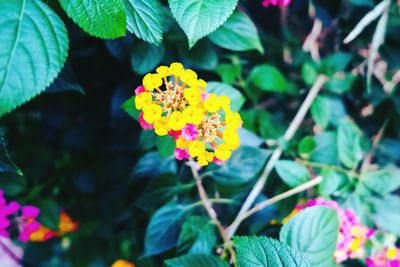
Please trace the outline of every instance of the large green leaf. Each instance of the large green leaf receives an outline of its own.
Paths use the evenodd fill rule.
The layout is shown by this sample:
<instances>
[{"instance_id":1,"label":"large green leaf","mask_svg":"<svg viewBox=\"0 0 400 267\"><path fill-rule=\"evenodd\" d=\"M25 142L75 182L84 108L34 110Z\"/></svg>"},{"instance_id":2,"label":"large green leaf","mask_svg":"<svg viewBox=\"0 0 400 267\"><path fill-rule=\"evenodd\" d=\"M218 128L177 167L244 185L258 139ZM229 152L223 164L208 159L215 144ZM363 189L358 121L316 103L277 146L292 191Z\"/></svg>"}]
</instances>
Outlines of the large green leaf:
<instances>
[{"instance_id":1,"label":"large green leaf","mask_svg":"<svg viewBox=\"0 0 400 267\"><path fill-rule=\"evenodd\" d=\"M162 5L156 0L124 0L127 12L127 27L130 32L134 33L137 37L146 41L153 44L158 45L162 42L163 24Z\"/></svg>"},{"instance_id":2,"label":"large green leaf","mask_svg":"<svg viewBox=\"0 0 400 267\"><path fill-rule=\"evenodd\" d=\"M280 238L281 242L285 242L293 248L303 253L304 256L312 267L324 267L329 265L333 259L333 254L335 250L339 231L339 219L336 211L326 207L317 206L315 207L307 208L289 220L282 228L280 234Z\"/></svg>"},{"instance_id":3,"label":"large green leaf","mask_svg":"<svg viewBox=\"0 0 400 267\"><path fill-rule=\"evenodd\" d=\"M211 222L209 218L205 217L196 216L192 216L187 219L183 225L179 238L178 245L180 251L188 252L186 254L197 254L195 253L211 254L213 247L217 240L215 232L215 225Z\"/></svg>"},{"instance_id":4,"label":"large green leaf","mask_svg":"<svg viewBox=\"0 0 400 267\"><path fill-rule=\"evenodd\" d=\"M238 267L274 267L278 266L283 267L306 267L310 266L304 257L296 250L283 243L276 240L265 237L260 237L252 236L250 237L234 237L234 243L237 253L237 261Z\"/></svg>"},{"instance_id":5,"label":"large green leaf","mask_svg":"<svg viewBox=\"0 0 400 267\"><path fill-rule=\"evenodd\" d=\"M149 72L154 70L160 63L164 56L164 47L162 46L157 47L157 46L144 42L140 42L135 45L131 53L131 65L134 71L140 74L145 74Z\"/></svg>"},{"instance_id":6,"label":"large green leaf","mask_svg":"<svg viewBox=\"0 0 400 267\"><path fill-rule=\"evenodd\" d=\"M105 1L101 0L59 0L62 7L70 18L82 28L86 32L96 37L107 39L111 39L123 36L125 35L127 26L125 8L122 0L109 0Z\"/></svg>"},{"instance_id":7,"label":"large green leaf","mask_svg":"<svg viewBox=\"0 0 400 267\"><path fill-rule=\"evenodd\" d=\"M292 187L298 186L299 185L309 180L310 176L308 170L302 165L296 162L288 160L279 160L276 165L276 170L279 175L285 183Z\"/></svg>"},{"instance_id":8,"label":"large green leaf","mask_svg":"<svg viewBox=\"0 0 400 267\"><path fill-rule=\"evenodd\" d=\"M172 203L164 206L155 213L151 219L146 231L145 242L145 255L149 256L159 254L168 250L176 246L179 236L180 228L187 210L187 206Z\"/></svg>"},{"instance_id":9,"label":"large green leaf","mask_svg":"<svg viewBox=\"0 0 400 267\"><path fill-rule=\"evenodd\" d=\"M382 195L387 194L399 188L400 186L400 169L393 165L387 167L384 169L377 171L368 172L361 175L360 180L365 185L371 190L377 193Z\"/></svg>"},{"instance_id":10,"label":"large green leaf","mask_svg":"<svg viewBox=\"0 0 400 267\"><path fill-rule=\"evenodd\" d=\"M209 36L212 41L217 45L224 48L235 51L244 51L256 49L261 53L265 52L264 51L262 45L259 38L257 30L250 18L243 13L239 12L234 12L224 24L217 30Z\"/></svg>"},{"instance_id":11,"label":"large green leaf","mask_svg":"<svg viewBox=\"0 0 400 267\"><path fill-rule=\"evenodd\" d=\"M200 39L214 31L225 22L234 10L237 4L237 0L226 0L222 1L218 0L169 0L169 5L174 17L187 36L189 41L189 47L191 47Z\"/></svg>"},{"instance_id":12,"label":"large green leaf","mask_svg":"<svg viewBox=\"0 0 400 267\"><path fill-rule=\"evenodd\" d=\"M64 24L54 12L45 4L41 1L37 0L13 0L11 1L0 1L0 34L1 38L0 47L0 116L8 112L24 103L43 91L55 78L60 71L66 60L68 47L68 37Z\"/></svg>"},{"instance_id":13,"label":"large green leaf","mask_svg":"<svg viewBox=\"0 0 400 267\"><path fill-rule=\"evenodd\" d=\"M208 81L206 90L210 93L214 93L219 96L224 95L228 96L230 98L231 102L230 107L231 105L231 110L236 112L239 111L245 102L245 99L243 95L236 89L229 85L223 83L217 82L209 82Z\"/></svg>"},{"instance_id":14,"label":"large green leaf","mask_svg":"<svg viewBox=\"0 0 400 267\"><path fill-rule=\"evenodd\" d=\"M253 68L250 73L248 78L248 82L252 83L257 87L264 91L279 92L288 92L288 83L282 73L275 67L271 65L263 64L264 65L259 65Z\"/></svg>"},{"instance_id":15,"label":"large green leaf","mask_svg":"<svg viewBox=\"0 0 400 267\"><path fill-rule=\"evenodd\" d=\"M225 267L229 267L228 263L223 261L217 257L211 255L199 254L190 254L192 255L187 255L172 259L170 259L165 261L166 266L171 267Z\"/></svg>"},{"instance_id":16,"label":"large green leaf","mask_svg":"<svg viewBox=\"0 0 400 267\"><path fill-rule=\"evenodd\" d=\"M340 123L338 128L337 141L337 146L339 159L346 167L350 168L354 168L359 162L363 156L363 152L361 146L361 133L358 127L353 122L348 119L342 119Z\"/></svg>"}]
</instances>

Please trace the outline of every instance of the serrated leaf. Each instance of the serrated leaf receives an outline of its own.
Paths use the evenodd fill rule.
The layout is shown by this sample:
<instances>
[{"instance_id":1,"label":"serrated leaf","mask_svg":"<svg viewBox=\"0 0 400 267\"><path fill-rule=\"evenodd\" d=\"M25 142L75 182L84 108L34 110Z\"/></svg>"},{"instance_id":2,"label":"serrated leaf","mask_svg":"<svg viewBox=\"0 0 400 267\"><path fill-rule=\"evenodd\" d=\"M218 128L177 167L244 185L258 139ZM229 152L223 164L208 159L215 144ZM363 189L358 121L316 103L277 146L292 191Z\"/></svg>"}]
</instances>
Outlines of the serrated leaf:
<instances>
[{"instance_id":1,"label":"serrated leaf","mask_svg":"<svg viewBox=\"0 0 400 267\"><path fill-rule=\"evenodd\" d=\"M126 32L126 19L125 8L122 0L110 0L106 1L98 0L59 0L62 7L70 18L86 32L93 36L106 39L111 39L124 36Z\"/></svg>"},{"instance_id":2,"label":"serrated leaf","mask_svg":"<svg viewBox=\"0 0 400 267\"><path fill-rule=\"evenodd\" d=\"M361 133L357 126L353 122L348 119L343 119L339 124L337 138L337 146L339 159L346 167L350 168L354 168L359 162L362 159L363 153L360 143L361 141Z\"/></svg>"},{"instance_id":3,"label":"serrated leaf","mask_svg":"<svg viewBox=\"0 0 400 267\"><path fill-rule=\"evenodd\" d=\"M146 231L145 242L145 255L147 256L156 255L166 251L176 246L179 236L180 228L187 210L187 206L179 204L172 203L164 206L155 213L151 219Z\"/></svg>"},{"instance_id":4,"label":"serrated leaf","mask_svg":"<svg viewBox=\"0 0 400 267\"><path fill-rule=\"evenodd\" d=\"M0 1L0 35L2 38L0 45L0 116L9 112L42 92L53 81L60 71L66 60L68 47L68 37L64 24L56 14L44 3L38 0L15 0L11 1Z\"/></svg>"},{"instance_id":5,"label":"serrated leaf","mask_svg":"<svg viewBox=\"0 0 400 267\"><path fill-rule=\"evenodd\" d=\"M282 228L280 234L280 238L281 242L284 242L302 253L312 267L325 267L332 261L335 250L339 232L339 221L337 213L335 210L325 207L316 206L316 207L307 208L289 220Z\"/></svg>"},{"instance_id":6,"label":"serrated leaf","mask_svg":"<svg viewBox=\"0 0 400 267\"><path fill-rule=\"evenodd\" d=\"M163 28L162 10L163 6L156 0L124 0L126 8L127 14L127 26L128 30L134 34L139 38L147 42L157 45L161 44L162 40Z\"/></svg>"},{"instance_id":7,"label":"serrated leaf","mask_svg":"<svg viewBox=\"0 0 400 267\"><path fill-rule=\"evenodd\" d=\"M248 16L241 12L234 12L224 24L213 33L209 37L213 43L219 46L229 50L236 51L246 51L256 49L261 53L265 52L260 41L257 30L254 24Z\"/></svg>"},{"instance_id":8,"label":"serrated leaf","mask_svg":"<svg viewBox=\"0 0 400 267\"><path fill-rule=\"evenodd\" d=\"M229 264L223 261L217 257L216 256L201 254L193 254L189 255L185 255L177 258L171 259L165 261L166 266L171 267L189 267L187 266L194 267L229 267Z\"/></svg>"},{"instance_id":9,"label":"serrated leaf","mask_svg":"<svg viewBox=\"0 0 400 267\"><path fill-rule=\"evenodd\" d=\"M184 222L179 238L178 243L179 251L182 251L188 254L195 254L199 253L206 254L211 254L213 247L217 240L215 232L215 226L209 219L205 217L195 216L191 216Z\"/></svg>"},{"instance_id":10,"label":"serrated leaf","mask_svg":"<svg viewBox=\"0 0 400 267\"><path fill-rule=\"evenodd\" d=\"M165 50L163 46L158 47L154 45L143 42L140 42L135 45L132 50L131 55L131 65L133 70L139 74L145 74L155 69L160 63L164 56Z\"/></svg>"},{"instance_id":11,"label":"serrated leaf","mask_svg":"<svg viewBox=\"0 0 400 267\"><path fill-rule=\"evenodd\" d=\"M278 266L283 267L308 267L310 266L304 257L296 250L283 243L273 239L265 237L259 237L253 236L251 237L234 237L234 243L237 253L237 261L238 267L274 267Z\"/></svg>"},{"instance_id":12,"label":"serrated leaf","mask_svg":"<svg viewBox=\"0 0 400 267\"><path fill-rule=\"evenodd\" d=\"M307 169L303 166L296 162L288 160L279 160L276 164L275 168L277 172L282 179L285 183L292 187L295 187L303 183L304 183L310 179L310 175Z\"/></svg>"},{"instance_id":13,"label":"serrated leaf","mask_svg":"<svg viewBox=\"0 0 400 267\"><path fill-rule=\"evenodd\" d=\"M214 93L219 96L225 95L229 97L231 101L231 110L235 112L239 111L245 102L245 97L238 90L231 86L223 83L217 82L209 82L208 81L206 89L208 93Z\"/></svg>"},{"instance_id":14,"label":"serrated leaf","mask_svg":"<svg viewBox=\"0 0 400 267\"><path fill-rule=\"evenodd\" d=\"M257 87L264 91L277 92L288 92L288 83L283 75L280 70L275 67L271 65L263 64L264 65L259 65L255 67L251 70L247 81L253 84Z\"/></svg>"},{"instance_id":15,"label":"serrated leaf","mask_svg":"<svg viewBox=\"0 0 400 267\"><path fill-rule=\"evenodd\" d=\"M214 31L224 23L233 12L237 4L237 0L227 0L223 1L217 0L169 0L169 5L172 13L175 19L183 30L188 38L190 48L200 39Z\"/></svg>"}]
</instances>

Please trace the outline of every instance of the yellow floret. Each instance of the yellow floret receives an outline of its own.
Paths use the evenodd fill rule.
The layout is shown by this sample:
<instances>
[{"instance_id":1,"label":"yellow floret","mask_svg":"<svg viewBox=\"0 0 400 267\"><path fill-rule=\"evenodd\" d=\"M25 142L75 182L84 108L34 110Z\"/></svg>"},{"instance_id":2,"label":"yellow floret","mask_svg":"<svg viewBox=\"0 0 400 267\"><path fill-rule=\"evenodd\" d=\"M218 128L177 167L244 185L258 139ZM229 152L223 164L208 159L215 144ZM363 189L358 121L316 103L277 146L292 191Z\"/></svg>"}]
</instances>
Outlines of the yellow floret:
<instances>
[{"instance_id":1,"label":"yellow floret","mask_svg":"<svg viewBox=\"0 0 400 267\"><path fill-rule=\"evenodd\" d=\"M181 130L186 124L186 123L181 112L179 111L175 111L171 113L168 124L171 129L175 131Z\"/></svg>"},{"instance_id":2,"label":"yellow floret","mask_svg":"<svg viewBox=\"0 0 400 267\"><path fill-rule=\"evenodd\" d=\"M159 119L160 119L162 114L162 110L161 106L154 104L152 104L148 106L143 108L143 119L148 123L153 123Z\"/></svg>"},{"instance_id":3,"label":"yellow floret","mask_svg":"<svg viewBox=\"0 0 400 267\"><path fill-rule=\"evenodd\" d=\"M148 73L150 74L146 74L143 79L143 85L147 91L152 91L156 88L160 87L163 83L161 75L157 73L156 74Z\"/></svg>"},{"instance_id":4,"label":"yellow floret","mask_svg":"<svg viewBox=\"0 0 400 267\"><path fill-rule=\"evenodd\" d=\"M181 79L183 83L187 84L189 86L196 86L198 82L197 79L197 73L190 69L186 69L182 74L180 78Z\"/></svg>"},{"instance_id":5,"label":"yellow floret","mask_svg":"<svg viewBox=\"0 0 400 267\"><path fill-rule=\"evenodd\" d=\"M217 95L215 94L210 94L208 99L204 101L204 107L208 112L213 113L217 112L219 110L220 106L219 99Z\"/></svg>"},{"instance_id":6,"label":"yellow floret","mask_svg":"<svg viewBox=\"0 0 400 267\"><path fill-rule=\"evenodd\" d=\"M168 118L164 117L162 117L154 123L154 129L156 134L160 136L163 136L168 134L169 129L168 122Z\"/></svg>"},{"instance_id":7,"label":"yellow floret","mask_svg":"<svg viewBox=\"0 0 400 267\"><path fill-rule=\"evenodd\" d=\"M135 107L139 110L140 110L145 107L150 105L151 103L152 105L152 95L148 92L143 92L141 93L135 97Z\"/></svg>"},{"instance_id":8,"label":"yellow floret","mask_svg":"<svg viewBox=\"0 0 400 267\"><path fill-rule=\"evenodd\" d=\"M203 119L203 113L201 109L195 107L189 106L185 108L185 109L182 113L185 121L188 123L197 125L200 124Z\"/></svg>"},{"instance_id":9,"label":"yellow floret","mask_svg":"<svg viewBox=\"0 0 400 267\"><path fill-rule=\"evenodd\" d=\"M229 97L227 96L223 95L219 97L220 105L222 109L226 112L230 112L230 105L231 101Z\"/></svg>"},{"instance_id":10,"label":"yellow floret","mask_svg":"<svg viewBox=\"0 0 400 267\"><path fill-rule=\"evenodd\" d=\"M205 151L205 144L197 139L189 144L188 151L190 155L190 156L195 157L199 155L203 152Z\"/></svg>"},{"instance_id":11,"label":"yellow floret","mask_svg":"<svg viewBox=\"0 0 400 267\"><path fill-rule=\"evenodd\" d=\"M184 149L189 147L187 146L189 146L191 142L187 140L186 140L180 135L178 139L176 141L176 148Z\"/></svg>"},{"instance_id":12,"label":"yellow floret","mask_svg":"<svg viewBox=\"0 0 400 267\"><path fill-rule=\"evenodd\" d=\"M236 129L240 127L241 127L243 122L239 113L235 112L227 112L225 116L225 122L227 126L231 128Z\"/></svg>"},{"instance_id":13,"label":"yellow floret","mask_svg":"<svg viewBox=\"0 0 400 267\"><path fill-rule=\"evenodd\" d=\"M185 99L189 102L190 105L195 106L199 104L201 102L202 98L201 92L200 89L199 89L195 87L189 87L191 88L186 88L184 91L184 95Z\"/></svg>"},{"instance_id":14,"label":"yellow floret","mask_svg":"<svg viewBox=\"0 0 400 267\"><path fill-rule=\"evenodd\" d=\"M386 251L386 257L390 260L395 260L397 258L398 254L397 249L392 247L393 248L388 248Z\"/></svg>"},{"instance_id":15,"label":"yellow floret","mask_svg":"<svg viewBox=\"0 0 400 267\"><path fill-rule=\"evenodd\" d=\"M226 128L223 133L223 139L226 144L233 150L238 148L240 145L240 140L239 135L235 130L228 128Z\"/></svg>"},{"instance_id":16,"label":"yellow floret","mask_svg":"<svg viewBox=\"0 0 400 267\"><path fill-rule=\"evenodd\" d=\"M225 144L221 144L220 147L219 145L215 151L215 156L220 160L224 161L230 158L232 153L231 149Z\"/></svg>"},{"instance_id":17,"label":"yellow floret","mask_svg":"<svg viewBox=\"0 0 400 267\"><path fill-rule=\"evenodd\" d=\"M156 72L162 76L163 77L165 77L171 75L171 72L169 67L167 66L159 66L156 70Z\"/></svg>"},{"instance_id":18,"label":"yellow floret","mask_svg":"<svg viewBox=\"0 0 400 267\"><path fill-rule=\"evenodd\" d=\"M171 64L169 68L170 72L171 75L180 76L183 74L184 70L183 65L180 63L175 62Z\"/></svg>"},{"instance_id":19,"label":"yellow floret","mask_svg":"<svg viewBox=\"0 0 400 267\"><path fill-rule=\"evenodd\" d=\"M197 86L203 88L203 89L206 88L207 84L203 79L198 79Z\"/></svg>"}]
</instances>

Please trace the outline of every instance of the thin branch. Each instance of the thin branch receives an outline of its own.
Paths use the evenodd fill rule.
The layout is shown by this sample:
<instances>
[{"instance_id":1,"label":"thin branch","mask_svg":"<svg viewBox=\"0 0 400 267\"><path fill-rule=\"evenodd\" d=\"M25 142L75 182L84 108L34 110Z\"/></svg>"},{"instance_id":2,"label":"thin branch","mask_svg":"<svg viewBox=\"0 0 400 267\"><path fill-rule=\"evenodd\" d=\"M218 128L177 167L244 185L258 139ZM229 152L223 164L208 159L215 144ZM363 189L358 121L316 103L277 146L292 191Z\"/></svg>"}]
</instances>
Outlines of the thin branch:
<instances>
[{"instance_id":1,"label":"thin branch","mask_svg":"<svg viewBox=\"0 0 400 267\"><path fill-rule=\"evenodd\" d=\"M317 185L321 183L323 178L321 177L323 176L317 176L316 178L311 180L292 189L275 196L271 198L261 202L256 205L251 209L242 215L239 220L241 222L255 213L263 209L268 206L276 203L282 200L287 198L304 191Z\"/></svg>"},{"instance_id":2,"label":"thin branch","mask_svg":"<svg viewBox=\"0 0 400 267\"><path fill-rule=\"evenodd\" d=\"M203 206L211 220L217 227L218 230L224 243L224 244L229 251L231 255L231 258L235 264L236 260L236 256L229 238L226 234L224 228L219 220L216 212L212 206L212 203L208 197L202 183L202 180L197 170L196 165L192 158L190 158L188 164L192 172L192 174L196 182L197 187L200 199Z\"/></svg>"},{"instance_id":3,"label":"thin branch","mask_svg":"<svg viewBox=\"0 0 400 267\"><path fill-rule=\"evenodd\" d=\"M231 225L227 230L227 237L230 238L233 236L239 226L241 221L241 217L248 211L253 204L255 200L263 189L269 175L274 168L276 163L284 151L279 147L274 150L271 156L262 173L243 204L240 210L235 219ZM283 137L283 141L289 142L292 138L296 132L316 97L323 86L327 82L328 78L324 75L319 75L304 101L298 111L294 119L290 124Z\"/></svg>"},{"instance_id":4,"label":"thin branch","mask_svg":"<svg viewBox=\"0 0 400 267\"><path fill-rule=\"evenodd\" d=\"M5 245L1 239L0 240L0 244L1 250L2 248L4 252L15 262L19 265L22 264L22 259L15 254L6 244Z\"/></svg>"},{"instance_id":5,"label":"thin branch","mask_svg":"<svg viewBox=\"0 0 400 267\"><path fill-rule=\"evenodd\" d=\"M308 166L312 168L323 169L328 169L328 168L345 174L351 177L354 176L358 176L358 173L351 170L348 170L344 168L338 166L325 164L324 163L312 162L301 159L296 159L296 162L298 162L304 165Z\"/></svg>"}]
</instances>

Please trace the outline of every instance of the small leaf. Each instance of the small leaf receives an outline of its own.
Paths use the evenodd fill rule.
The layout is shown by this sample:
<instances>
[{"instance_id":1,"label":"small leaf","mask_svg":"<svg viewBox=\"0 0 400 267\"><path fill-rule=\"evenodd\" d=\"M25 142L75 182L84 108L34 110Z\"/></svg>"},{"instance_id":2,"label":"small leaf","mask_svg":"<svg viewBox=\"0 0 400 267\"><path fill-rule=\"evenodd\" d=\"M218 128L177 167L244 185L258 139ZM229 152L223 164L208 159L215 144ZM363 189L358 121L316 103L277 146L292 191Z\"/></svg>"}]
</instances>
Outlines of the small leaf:
<instances>
[{"instance_id":1,"label":"small leaf","mask_svg":"<svg viewBox=\"0 0 400 267\"><path fill-rule=\"evenodd\" d=\"M253 68L250 73L247 81L253 84L260 89L265 91L276 92L280 92L280 93L288 91L288 84L285 78L281 72L275 67L267 64L262 64L264 65L259 65Z\"/></svg>"},{"instance_id":2,"label":"small leaf","mask_svg":"<svg viewBox=\"0 0 400 267\"><path fill-rule=\"evenodd\" d=\"M316 65L310 62L307 62L302 65L301 74L304 81L308 86L311 86L315 81L318 75L318 71Z\"/></svg>"},{"instance_id":3,"label":"small leaf","mask_svg":"<svg viewBox=\"0 0 400 267\"><path fill-rule=\"evenodd\" d=\"M211 93L215 93L216 95L220 96L224 95L229 97L231 101L231 110L235 112L239 111L245 102L245 99L243 95L236 89L229 85L223 83L217 82L208 82L206 88L207 92Z\"/></svg>"},{"instance_id":4,"label":"small leaf","mask_svg":"<svg viewBox=\"0 0 400 267\"><path fill-rule=\"evenodd\" d=\"M332 76L337 72L345 70L347 66L353 58L352 54L342 52L339 52L332 54L325 58L321 60L321 66L322 72L330 76Z\"/></svg>"},{"instance_id":5,"label":"small leaf","mask_svg":"<svg viewBox=\"0 0 400 267\"><path fill-rule=\"evenodd\" d=\"M340 98L336 97L326 96L321 95L316 98L311 107L311 114L315 122L325 129L331 122L333 125L338 125L339 121L346 115L346 111L343 103Z\"/></svg>"},{"instance_id":6,"label":"small leaf","mask_svg":"<svg viewBox=\"0 0 400 267\"><path fill-rule=\"evenodd\" d=\"M200 39L214 31L224 23L233 12L237 4L237 0L227 0L223 1L215 0L169 0L169 6L174 17L187 36L189 41L189 46L190 48Z\"/></svg>"},{"instance_id":7,"label":"small leaf","mask_svg":"<svg viewBox=\"0 0 400 267\"><path fill-rule=\"evenodd\" d=\"M53 230L59 230L59 226L60 210L61 212L59 205L54 201L50 199L46 199L39 201L38 205L37 205L40 210L40 213L38 218L39 222L43 224L45 226Z\"/></svg>"},{"instance_id":8,"label":"small leaf","mask_svg":"<svg viewBox=\"0 0 400 267\"><path fill-rule=\"evenodd\" d=\"M60 71L66 60L68 47L68 36L64 25L60 18L42 1L38 0L15 0L11 1L0 1L0 35L2 38L0 45L0 116L4 115L32 98L43 91L53 81Z\"/></svg>"},{"instance_id":9,"label":"small leaf","mask_svg":"<svg viewBox=\"0 0 400 267\"><path fill-rule=\"evenodd\" d=\"M110 0L106 1L96 0L59 0L62 7L70 18L86 32L93 36L106 39L111 39L124 36L126 32L126 19L125 8L122 0Z\"/></svg>"},{"instance_id":10,"label":"small leaf","mask_svg":"<svg viewBox=\"0 0 400 267\"><path fill-rule=\"evenodd\" d=\"M316 146L316 147L311 156L311 160L316 162L334 165L338 165L339 164L338 157L337 138L337 134L334 132L327 131L315 136Z\"/></svg>"},{"instance_id":11,"label":"small leaf","mask_svg":"<svg viewBox=\"0 0 400 267\"><path fill-rule=\"evenodd\" d=\"M300 142L298 146L298 152L300 156L306 159L310 158L310 157L312 153L316 147L316 143L315 139L311 136L305 136Z\"/></svg>"},{"instance_id":12,"label":"small leaf","mask_svg":"<svg viewBox=\"0 0 400 267\"><path fill-rule=\"evenodd\" d=\"M352 87L357 77L356 75L349 73L345 73L347 74L341 75L337 77L335 76L328 80L329 81L325 84L325 88L330 91L336 93L341 94L350 90Z\"/></svg>"},{"instance_id":13,"label":"small leaf","mask_svg":"<svg viewBox=\"0 0 400 267\"><path fill-rule=\"evenodd\" d=\"M369 189L379 194L384 195L389 193L399 188L400 186L400 169L393 165L389 166L382 170L369 172L362 174L360 178L361 182L365 184Z\"/></svg>"},{"instance_id":14,"label":"small leaf","mask_svg":"<svg viewBox=\"0 0 400 267\"><path fill-rule=\"evenodd\" d=\"M285 183L292 187L295 187L309 180L310 176L308 170L303 166L296 162L288 160L279 160L276 165L276 170L279 175Z\"/></svg>"},{"instance_id":15,"label":"small leaf","mask_svg":"<svg viewBox=\"0 0 400 267\"><path fill-rule=\"evenodd\" d=\"M140 74L145 74L149 72L154 70L159 64L163 58L165 52L163 46L158 47L154 45L142 42L136 44L132 50L131 57L131 65L134 71Z\"/></svg>"},{"instance_id":16,"label":"small leaf","mask_svg":"<svg viewBox=\"0 0 400 267\"><path fill-rule=\"evenodd\" d=\"M191 254L189 255L185 255L177 258L166 260L165 263L167 267L220 267L229 267L229 264L223 261L217 257L211 255L199 254Z\"/></svg>"},{"instance_id":17,"label":"small leaf","mask_svg":"<svg viewBox=\"0 0 400 267\"><path fill-rule=\"evenodd\" d=\"M332 261L335 250L339 232L339 221L337 213L335 210L325 207L316 206L316 207L307 208L289 220L282 228L280 234L280 240L291 246L293 248L301 252L310 264L312 267L325 267Z\"/></svg>"},{"instance_id":18,"label":"small leaf","mask_svg":"<svg viewBox=\"0 0 400 267\"><path fill-rule=\"evenodd\" d=\"M176 146L175 142L171 136L157 136L156 139L156 146L159 152L162 157L166 158L172 155L173 155Z\"/></svg>"},{"instance_id":19,"label":"small leaf","mask_svg":"<svg viewBox=\"0 0 400 267\"><path fill-rule=\"evenodd\" d=\"M362 158L363 154L360 143L361 141L361 134L358 128L353 122L348 119L343 119L340 123L338 129L337 142L337 146L339 159L346 167L351 168L356 167L359 162Z\"/></svg>"},{"instance_id":20,"label":"small leaf","mask_svg":"<svg viewBox=\"0 0 400 267\"><path fill-rule=\"evenodd\" d=\"M163 11L162 10L163 6L156 0L124 0L125 5L127 13L127 27L129 31L133 33L139 38L145 41L155 45L159 45L162 41L163 25L162 15Z\"/></svg>"},{"instance_id":21,"label":"small leaf","mask_svg":"<svg viewBox=\"0 0 400 267\"><path fill-rule=\"evenodd\" d=\"M206 254L211 254L213 248L217 240L215 232L215 226L209 219L205 217L196 216L192 216L187 219L183 225L179 238L178 244L179 250L188 254L195 254L199 253Z\"/></svg>"},{"instance_id":22,"label":"small leaf","mask_svg":"<svg viewBox=\"0 0 400 267\"><path fill-rule=\"evenodd\" d=\"M349 183L349 178L343 173L338 172L328 168L322 171L321 175L323 178L322 182L318 185L318 190L320 195L327 197L329 197L336 192L341 188L347 184Z\"/></svg>"},{"instance_id":23,"label":"small leaf","mask_svg":"<svg viewBox=\"0 0 400 267\"><path fill-rule=\"evenodd\" d=\"M250 181L262 168L269 155L271 154L271 151L263 149L253 147L241 146L239 149L233 152L231 158L227 161L221 166L211 171L210 172L210 176L217 181L217 182L227 186L232 186L244 184Z\"/></svg>"},{"instance_id":24,"label":"small leaf","mask_svg":"<svg viewBox=\"0 0 400 267\"><path fill-rule=\"evenodd\" d=\"M285 267L306 267L310 266L304 257L296 250L283 243L273 239L262 236L263 237L250 236L252 237L234 237L234 243L237 253L237 261L238 267L274 267L278 266Z\"/></svg>"},{"instance_id":25,"label":"small leaf","mask_svg":"<svg viewBox=\"0 0 400 267\"><path fill-rule=\"evenodd\" d=\"M264 52L263 48L258 35L257 30L254 24L248 16L241 12L235 11L229 18L221 27L209 36L212 42L219 46L229 50L236 51L246 51L255 49L262 53Z\"/></svg>"},{"instance_id":26,"label":"small leaf","mask_svg":"<svg viewBox=\"0 0 400 267\"><path fill-rule=\"evenodd\" d=\"M164 206L155 213L151 219L146 231L145 242L145 255L147 256L156 255L166 251L176 246L179 236L180 228L187 211L187 206L179 204L171 203Z\"/></svg>"},{"instance_id":27,"label":"small leaf","mask_svg":"<svg viewBox=\"0 0 400 267\"><path fill-rule=\"evenodd\" d=\"M22 172L15 164L12 160L8 152L7 148L7 144L5 139L0 134L0 173L13 173L17 174L21 176L23 175Z\"/></svg>"},{"instance_id":28,"label":"small leaf","mask_svg":"<svg viewBox=\"0 0 400 267\"><path fill-rule=\"evenodd\" d=\"M138 120L139 115L141 111L137 110L135 106L135 96L132 96L132 97L125 101L121 106L122 109L126 111L128 115L136 120Z\"/></svg>"},{"instance_id":29,"label":"small leaf","mask_svg":"<svg viewBox=\"0 0 400 267\"><path fill-rule=\"evenodd\" d=\"M224 83L232 85L235 81L238 76L240 75L241 71L241 65L225 64L221 64L217 66L216 71L221 78L223 82Z\"/></svg>"}]
</instances>

